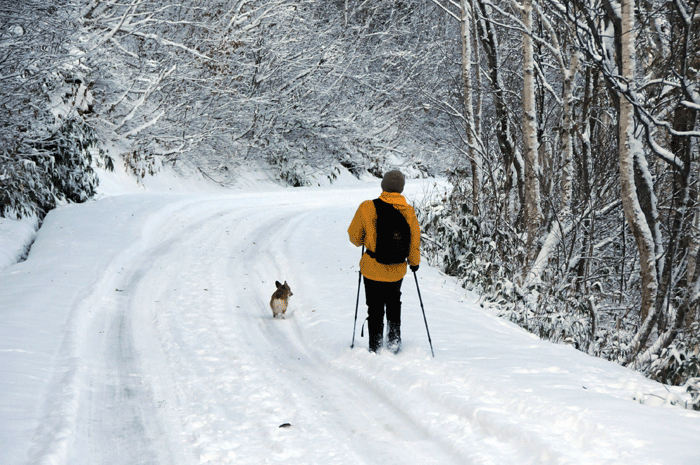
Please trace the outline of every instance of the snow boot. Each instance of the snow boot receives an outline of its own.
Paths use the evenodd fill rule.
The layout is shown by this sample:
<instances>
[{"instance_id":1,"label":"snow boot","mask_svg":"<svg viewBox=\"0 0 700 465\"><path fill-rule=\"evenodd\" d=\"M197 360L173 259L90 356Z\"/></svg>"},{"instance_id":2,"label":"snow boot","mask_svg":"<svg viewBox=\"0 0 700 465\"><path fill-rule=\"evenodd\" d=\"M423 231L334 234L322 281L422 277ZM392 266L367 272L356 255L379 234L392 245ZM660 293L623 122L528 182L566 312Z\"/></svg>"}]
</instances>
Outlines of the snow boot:
<instances>
[{"instance_id":1,"label":"snow boot","mask_svg":"<svg viewBox=\"0 0 700 465\"><path fill-rule=\"evenodd\" d=\"M388 322L388 332L387 349L390 350L393 354L397 354L401 350L402 346L401 338L400 325L392 322Z\"/></svg>"},{"instance_id":2,"label":"snow boot","mask_svg":"<svg viewBox=\"0 0 700 465\"><path fill-rule=\"evenodd\" d=\"M383 343L383 338L384 326L383 321L376 321L368 320L369 344L369 351L375 353L379 351L382 347Z\"/></svg>"}]
</instances>

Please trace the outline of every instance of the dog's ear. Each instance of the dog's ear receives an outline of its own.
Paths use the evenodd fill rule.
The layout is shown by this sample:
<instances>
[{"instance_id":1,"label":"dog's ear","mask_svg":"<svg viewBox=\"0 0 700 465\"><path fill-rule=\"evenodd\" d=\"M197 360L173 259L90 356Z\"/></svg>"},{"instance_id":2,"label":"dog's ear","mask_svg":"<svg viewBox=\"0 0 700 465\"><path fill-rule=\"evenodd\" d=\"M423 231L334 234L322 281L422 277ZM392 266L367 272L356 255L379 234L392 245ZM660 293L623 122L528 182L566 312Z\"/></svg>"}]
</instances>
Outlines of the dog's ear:
<instances>
[{"instance_id":1,"label":"dog's ear","mask_svg":"<svg viewBox=\"0 0 700 465\"><path fill-rule=\"evenodd\" d=\"M284 286L285 288L289 289L289 287L285 279Z\"/></svg>"},{"instance_id":2,"label":"dog's ear","mask_svg":"<svg viewBox=\"0 0 700 465\"><path fill-rule=\"evenodd\" d=\"M281 288L282 286L283 285L278 282L280 281L275 281L276 286L277 288Z\"/></svg>"}]
</instances>

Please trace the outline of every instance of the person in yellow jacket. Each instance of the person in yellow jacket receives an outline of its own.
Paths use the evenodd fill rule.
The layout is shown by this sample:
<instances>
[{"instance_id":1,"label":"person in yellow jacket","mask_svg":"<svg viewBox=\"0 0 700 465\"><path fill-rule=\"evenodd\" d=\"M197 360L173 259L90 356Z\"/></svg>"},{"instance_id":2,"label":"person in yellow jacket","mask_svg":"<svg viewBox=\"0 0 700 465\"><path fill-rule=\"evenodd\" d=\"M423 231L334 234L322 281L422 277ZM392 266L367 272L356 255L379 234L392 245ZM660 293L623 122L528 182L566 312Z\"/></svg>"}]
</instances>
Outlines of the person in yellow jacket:
<instances>
[{"instance_id":1,"label":"person in yellow jacket","mask_svg":"<svg viewBox=\"0 0 700 465\"><path fill-rule=\"evenodd\" d=\"M387 265L381 264L371 256L376 252L377 234L377 211L372 200L364 201L359 207L348 229L350 241L356 246L365 246L366 250L360 261L360 270L364 282L368 317L369 347L370 352L376 352L383 346L384 332L384 321L385 309L388 326L387 348L396 354L401 348L401 289L402 281L407 271L407 263L413 272L418 270L420 259L420 227L414 211L401 193L404 187L405 179L401 171L396 170L385 173L381 185L383 191L379 199L393 206L403 215L409 226L411 235L407 262Z\"/></svg>"}]
</instances>

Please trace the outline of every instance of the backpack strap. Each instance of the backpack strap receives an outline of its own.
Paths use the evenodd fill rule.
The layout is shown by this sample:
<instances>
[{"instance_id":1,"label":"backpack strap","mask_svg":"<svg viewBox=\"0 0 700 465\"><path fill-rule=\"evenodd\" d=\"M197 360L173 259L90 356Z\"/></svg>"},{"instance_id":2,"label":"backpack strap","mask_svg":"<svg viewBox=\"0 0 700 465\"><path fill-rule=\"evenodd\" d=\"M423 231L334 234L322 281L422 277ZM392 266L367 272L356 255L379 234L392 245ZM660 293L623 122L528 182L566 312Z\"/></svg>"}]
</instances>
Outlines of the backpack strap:
<instances>
[{"instance_id":1,"label":"backpack strap","mask_svg":"<svg viewBox=\"0 0 700 465\"><path fill-rule=\"evenodd\" d=\"M377 215L378 216L379 214L380 204L390 205L378 198L373 200L373 201ZM369 250L367 247L366 252L371 258L376 260L376 253L373 251ZM375 246L376 248L376 243Z\"/></svg>"}]
</instances>

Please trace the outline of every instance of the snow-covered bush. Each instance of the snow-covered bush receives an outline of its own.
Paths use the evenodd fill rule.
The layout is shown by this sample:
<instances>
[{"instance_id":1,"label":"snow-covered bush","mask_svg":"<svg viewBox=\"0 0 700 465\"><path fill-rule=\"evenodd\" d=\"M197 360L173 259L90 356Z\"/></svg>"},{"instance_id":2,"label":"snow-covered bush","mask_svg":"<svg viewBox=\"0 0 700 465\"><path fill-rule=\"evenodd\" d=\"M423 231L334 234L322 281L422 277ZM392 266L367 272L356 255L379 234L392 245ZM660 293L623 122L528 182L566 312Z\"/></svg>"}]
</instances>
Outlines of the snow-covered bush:
<instances>
[{"instance_id":1,"label":"snow-covered bush","mask_svg":"<svg viewBox=\"0 0 700 465\"><path fill-rule=\"evenodd\" d=\"M484 306L492 308L498 315L515 323L544 339L559 343L569 344L580 350L614 360L622 359L634 330L635 320L608 314L608 309L614 301L616 308L626 303L615 288L617 282L609 269L616 264L615 259L597 261L589 273L595 281L581 276L578 267L579 259L570 252L582 248L583 235L569 234L552 253L549 265L536 280L524 285L528 262L525 242L511 225L511 221L497 205L484 204L482 213L474 216L471 194L465 173L461 171L451 178L453 189L439 198L434 197L418 206L417 211L422 230L422 252L431 264L458 278L463 286L478 293ZM623 244L602 241L612 248L619 248ZM635 284L634 279L630 279L627 284ZM615 234L615 229L609 228L610 233ZM608 221L601 217L599 221Z\"/></svg>"},{"instance_id":2,"label":"snow-covered bush","mask_svg":"<svg viewBox=\"0 0 700 465\"><path fill-rule=\"evenodd\" d=\"M277 178L285 184L292 187L298 187L310 185L309 175L302 160L291 158L287 153L279 153L271 156L269 162L274 171Z\"/></svg>"},{"instance_id":3,"label":"snow-covered bush","mask_svg":"<svg viewBox=\"0 0 700 465\"><path fill-rule=\"evenodd\" d=\"M648 370L651 377L665 384L678 385L685 385L688 392L692 393L694 409L700 410L700 325L696 322L691 325L691 331L678 337L669 347L663 349L657 358L653 361Z\"/></svg>"},{"instance_id":4,"label":"snow-covered bush","mask_svg":"<svg viewBox=\"0 0 700 465\"><path fill-rule=\"evenodd\" d=\"M147 175L153 175L159 171L161 164L161 159L155 155L149 141L139 140L133 144L130 150L123 155L124 165L127 171L135 175L139 183Z\"/></svg>"},{"instance_id":5,"label":"snow-covered bush","mask_svg":"<svg viewBox=\"0 0 700 465\"><path fill-rule=\"evenodd\" d=\"M505 304L522 298L517 287L511 281L516 273L523 253L521 241L506 225L488 221L485 217L472 215L470 204L457 192L460 188L456 188L447 195L431 199L418 206L417 213L422 228L422 251L432 265L440 267L449 275L458 277L464 286L485 296L491 301Z\"/></svg>"},{"instance_id":6,"label":"snow-covered bush","mask_svg":"<svg viewBox=\"0 0 700 465\"><path fill-rule=\"evenodd\" d=\"M77 115L63 122L57 131L38 144L37 151L44 151L48 156L49 163L46 170L57 199L73 202L83 202L93 196L99 181L92 167L93 164L113 170L112 158L107 156L101 146L101 142L94 129Z\"/></svg>"},{"instance_id":7,"label":"snow-covered bush","mask_svg":"<svg viewBox=\"0 0 700 465\"><path fill-rule=\"evenodd\" d=\"M463 286L480 294L483 305L493 307L500 316L513 322L544 339L571 344L586 352L591 344L591 313L586 305L567 295L566 289L559 286L541 285L525 288L520 285L525 256L524 245L518 236L502 223L488 219L484 216L477 217L471 214L468 202L457 203L460 196L451 195L420 207L418 215L423 234L422 251L432 265L438 266L449 275L458 277Z\"/></svg>"},{"instance_id":8,"label":"snow-covered bush","mask_svg":"<svg viewBox=\"0 0 700 465\"><path fill-rule=\"evenodd\" d=\"M92 165L113 169L112 159L105 155L95 131L81 117L74 117L65 121L56 129L35 140L21 140L12 152L7 152L0 159L0 166L4 173L0 177L0 216L11 214L22 216L37 214L42 217L59 202L83 202L93 196L99 181Z\"/></svg>"},{"instance_id":9,"label":"snow-covered bush","mask_svg":"<svg viewBox=\"0 0 700 465\"><path fill-rule=\"evenodd\" d=\"M92 110L93 100L87 75L90 71L80 63L80 52L73 47L78 38L76 21L78 14L75 4L58 0L49 7L42 1L29 0L25 2L2 2L3 22L0 32L0 74L4 75L3 92L0 98L0 126L4 127L0 134L0 216L25 216L35 214L41 218L60 201L82 202L94 195L98 180L92 168L93 164L111 168L111 159L101 150L101 143L95 130L85 118Z\"/></svg>"}]
</instances>

